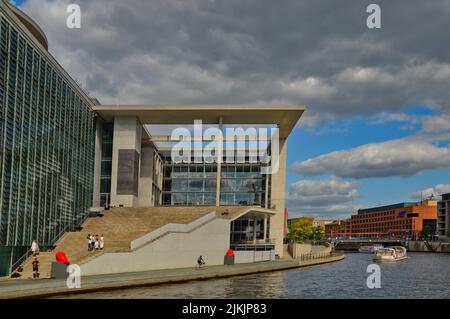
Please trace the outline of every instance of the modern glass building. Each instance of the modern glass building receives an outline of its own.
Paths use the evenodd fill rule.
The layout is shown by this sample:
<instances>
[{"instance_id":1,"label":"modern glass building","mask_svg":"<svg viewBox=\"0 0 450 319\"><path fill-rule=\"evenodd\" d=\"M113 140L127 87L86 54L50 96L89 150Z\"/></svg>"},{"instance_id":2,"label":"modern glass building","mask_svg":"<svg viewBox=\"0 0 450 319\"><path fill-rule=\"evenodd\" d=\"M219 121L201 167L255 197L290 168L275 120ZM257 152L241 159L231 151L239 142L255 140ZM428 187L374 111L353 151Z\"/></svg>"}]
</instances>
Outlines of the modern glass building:
<instances>
[{"instance_id":1,"label":"modern glass building","mask_svg":"<svg viewBox=\"0 0 450 319\"><path fill-rule=\"evenodd\" d=\"M78 225L88 213L92 198L94 152L94 121L93 102L70 77L47 51L48 45L45 35L29 17L6 1L0 0L0 212L0 276L6 274L9 269L28 249L33 239L37 240L41 248L53 244L56 238L69 229Z\"/></svg>"}]
</instances>

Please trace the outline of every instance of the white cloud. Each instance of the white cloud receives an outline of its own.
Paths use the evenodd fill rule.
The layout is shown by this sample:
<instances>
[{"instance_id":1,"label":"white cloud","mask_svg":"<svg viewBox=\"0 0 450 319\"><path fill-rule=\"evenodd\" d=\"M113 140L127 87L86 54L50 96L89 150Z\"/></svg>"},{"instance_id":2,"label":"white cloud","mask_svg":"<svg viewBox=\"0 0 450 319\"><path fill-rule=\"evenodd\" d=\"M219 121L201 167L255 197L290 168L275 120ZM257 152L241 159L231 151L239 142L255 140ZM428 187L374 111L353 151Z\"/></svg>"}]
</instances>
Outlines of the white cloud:
<instances>
[{"instance_id":1,"label":"white cloud","mask_svg":"<svg viewBox=\"0 0 450 319\"><path fill-rule=\"evenodd\" d=\"M450 148L437 146L427 141L411 138L406 138L378 143L371 143L347 150L336 151L300 162L296 162L291 166L291 170L308 176L325 174L329 173L339 177L352 178L386 177L391 176L411 176L425 170L439 168L450 168Z\"/></svg>"},{"instance_id":2,"label":"white cloud","mask_svg":"<svg viewBox=\"0 0 450 319\"><path fill-rule=\"evenodd\" d=\"M351 201L358 197L358 193L357 188L360 183L343 181L333 178L326 180L304 180L293 183L289 187L287 198L291 200L294 200L303 204L316 204L339 203Z\"/></svg>"},{"instance_id":3,"label":"white cloud","mask_svg":"<svg viewBox=\"0 0 450 319\"><path fill-rule=\"evenodd\" d=\"M431 132L435 133L440 132L450 132L450 115L449 115L441 114L443 115L425 117L423 120L422 127L423 131L427 132Z\"/></svg>"},{"instance_id":4,"label":"white cloud","mask_svg":"<svg viewBox=\"0 0 450 319\"><path fill-rule=\"evenodd\" d=\"M358 187L360 183L344 181L334 178L323 180L304 180L293 183L289 186L288 192L286 196L287 207L291 216L297 216L302 215L315 216L323 218L333 218L342 215L348 215L356 211L358 207L351 203L359 197Z\"/></svg>"},{"instance_id":5,"label":"white cloud","mask_svg":"<svg viewBox=\"0 0 450 319\"><path fill-rule=\"evenodd\" d=\"M370 121L370 124L384 124L390 122L409 122L413 124L417 123L417 118L413 116L409 115L405 113L393 113L383 112L381 113L376 115L373 120Z\"/></svg>"},{"instance_id":6,"label":"white cloud","mask_svg":"<svg viewBox=\"0 0 450 319\"><path fill-rule=\"evenodd\" d=\"M441 197L439 196L446 193L450 193L450 184L438 184L433 187L423 189L413 193L411 197L418 200L428 198L433 195L435 199Z\"/></svg>"}]
</instances>

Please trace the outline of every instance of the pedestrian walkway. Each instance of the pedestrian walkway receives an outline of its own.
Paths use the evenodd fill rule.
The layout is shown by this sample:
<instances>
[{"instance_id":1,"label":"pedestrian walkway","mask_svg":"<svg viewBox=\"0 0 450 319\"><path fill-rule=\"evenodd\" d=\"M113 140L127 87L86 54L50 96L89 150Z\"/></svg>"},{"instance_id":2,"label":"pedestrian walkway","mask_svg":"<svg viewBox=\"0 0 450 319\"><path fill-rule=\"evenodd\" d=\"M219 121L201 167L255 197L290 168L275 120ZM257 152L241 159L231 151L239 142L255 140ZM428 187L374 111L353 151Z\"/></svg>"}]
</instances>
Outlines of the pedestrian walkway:
<instances>
[{"instance_id":1,"label":"pedestrian walkway","mask_svg":"<svg viewBox=\"0 0 450 319\"><path fill-rule=\"evenodd\" d=\"M0 298L35 298L77 293L82 293L99 291L107 289L120 289L143 286L149 286L158 284L182 282L193 280L201 280L215 278L226 277L281 270L309 266L341 260L345 257L341 254L336 254L326 258L299 261L298 259L287 260L281 259L282 260L227 266L207 266L200 268L189 268L148 271L144 272L115 274L81 277L81 288L68 289L66 285L66 280L49 279L29 280L9 280L0 282Z\"/></svg>"}]
</instances>

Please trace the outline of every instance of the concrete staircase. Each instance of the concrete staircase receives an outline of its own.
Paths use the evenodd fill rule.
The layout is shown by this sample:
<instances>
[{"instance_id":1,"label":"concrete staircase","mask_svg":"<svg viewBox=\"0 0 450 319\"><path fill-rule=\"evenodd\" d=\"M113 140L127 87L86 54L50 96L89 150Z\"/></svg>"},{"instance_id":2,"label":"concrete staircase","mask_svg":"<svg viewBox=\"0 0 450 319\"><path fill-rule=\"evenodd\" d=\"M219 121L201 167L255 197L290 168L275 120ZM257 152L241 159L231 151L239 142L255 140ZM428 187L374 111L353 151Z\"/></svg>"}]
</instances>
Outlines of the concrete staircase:
<instances>
[{"instance_id":1,"label":"concrete staircase","mask_svg":"<svg viewBox=\"0 0 450 319\"><path fill-rule=\"evenodd\" d=\"M82 226L82 230L75 232L69 232L63 235L57 242L55 252L41 252L38 258L40 262L40 278L50 278L51 262L55 260L54 254L57 250L65 252L71 263L75 263L80 265L97 257L106 252L124 252L131 251L130 246L130 242L169 223L188 224L213 211L217 211L217 216L221 218L221 213L226 210L231 215L243 209L242 207L225 207L205 206L203 207L161 207L115 208L105 211L103 217L92 217L87 219ZM103 235L105 244L103 250L93 251L88 251L87 246L87 234ZM21 278L32 278L32 264L33 258L31 257L24 262L24 271Z\"/></svg>"},{"instance_id":2,"label":"concrete staircase","mask_svg":"<svg viewBox=\"0 0 450 319\"><path fill-rule=\"evenodd\" d=\"M40 278L49 278L50 276L51 266L51 262L54 261L54 253L52 252L41 252L37 257L38 261L40 262L39 267ZM30 256L23 264L24 269L22 273L22 276L18 278L20 279L28 279L33 278L32 263L34 261L34 257Z\"/></svg>"}]
</instances>

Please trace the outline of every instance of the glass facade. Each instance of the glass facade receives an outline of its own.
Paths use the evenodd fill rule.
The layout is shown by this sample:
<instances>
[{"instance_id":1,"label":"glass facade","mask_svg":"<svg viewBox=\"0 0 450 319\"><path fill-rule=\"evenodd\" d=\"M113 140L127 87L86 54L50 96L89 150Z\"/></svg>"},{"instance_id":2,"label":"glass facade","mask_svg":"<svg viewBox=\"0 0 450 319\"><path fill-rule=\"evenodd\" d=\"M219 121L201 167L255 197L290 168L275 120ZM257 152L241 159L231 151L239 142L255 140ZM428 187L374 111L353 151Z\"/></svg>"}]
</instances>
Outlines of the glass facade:
<instances>
[{"instance_id":1,"label":"glass facade","mask_svg":"<svg viewBox=\"0 0 450 319\"><path fill-rule=\"evenodd\" d=\"M35 238L42 247L52 244L55 238L64 230L74 226L88 214L88 210L91 204L94 154L94 115L89 106L90 101L82 94L41 50L14 22L1 7L0 12L0 211L0 246L2 250L1 259L5 260L5 252L9 251L13 263Z\"/></svg>"},{"instance_id":2,"label":"glass facade","mask_svg":"<svg viewBox=\"0 0 450 319\"><path fill-rule=\"evenodd\" d=\"M266 175L260 174L261 166L255 163L256 164L222 164L221 177L220 205L245 205L265 207L265 185Z\"/></svg>"},{"instance_id":3,"label":"glass facade","mask_svg":"<svg viewBox=\"0 0 450 319\"><path fill-rule=\"evenodd\" d=\"M162 196L163 175L162 170L163 172L163 162L161 157L159 153L155 150L153 153L153 160L152 183L152 198L151 203L152 201L153 206L161 206Z\"/></svg>"},{"instance_id":4,"label":"glass facade","mask_svg":"<svg viewBox=\"0 0 450 319\"><path fill-rule=\"evenodd\" d=\"M216 205L217 164L208 164L204 163L198 164L171 164L169 159L166 157L163 170L164 175L163 188L163 205L182 205L186 206L197 205ZM241 205L244 206L257 206L266 207L266 180L267 176L260 173L261 169L261 165L257 163L232 164L227 163L221 165L220 192L220 205L227 206Z\"/></svg>"},{"instance_id":5,"label":"glass facade","mask_svg":"<svg viewBox=\"0 0 450 319\"><path fill-rule=\"evenodd\" d=\"M217 166L208 164L193 164L185 165L165 164L163 167L164 178L163 183L163 205L181 205L186 206L197 205L214 206L216 203L216 188Z\"/></svg>"},{"instance_id":6,"label":"glass facade","mask_svg":"<svg viewBox=\"0 0 450 319\"><path fill-rule=\"evenodd\" d=\"M247 243L252 243L257 240L261 240L264 239L264 218L244 216L235 220L231 224L231 234L230 241L232 244Z\"/></svg>"},{"instance_id":7,"label":"glass facade","mask_svg":"<svg viewBox=\"0 0 450 319\"><path fill-rule=\"evenodd\" d=\"M113 143L113 139L114 123L105 123L102 127L102 148L101 155L102 153L101 162L100 189L100 206L105 207L110 203L111 179L112 163Z\"/></svg>"}]
</instances>

